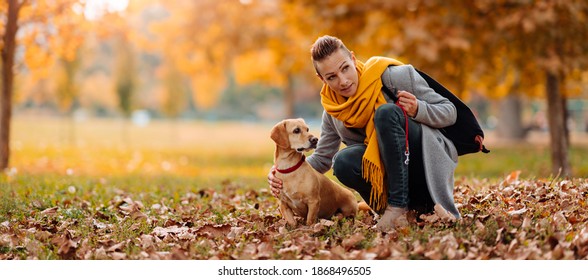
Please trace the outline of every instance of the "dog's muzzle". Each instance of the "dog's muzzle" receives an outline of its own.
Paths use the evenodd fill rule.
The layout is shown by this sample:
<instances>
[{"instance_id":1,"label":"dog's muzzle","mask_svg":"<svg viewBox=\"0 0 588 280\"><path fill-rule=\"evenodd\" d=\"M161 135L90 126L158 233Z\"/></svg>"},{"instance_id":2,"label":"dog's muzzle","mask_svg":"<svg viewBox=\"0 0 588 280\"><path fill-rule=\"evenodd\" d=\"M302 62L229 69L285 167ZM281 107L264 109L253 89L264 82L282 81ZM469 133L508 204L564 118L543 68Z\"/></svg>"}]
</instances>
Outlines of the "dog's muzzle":
<instances>
[{"instance_id":1,"label":"dog's muzzle","mask_svg":"<svg viewBox=\"0 0 588 280\"><path fill-rule=\"evenodd\" d=\"M316 148L317 147L318 139L317 137L311 137L309 140L309 147L305 147L297 148L298 153L299 152L308 151Z\"/></svg>"}]
</instances>

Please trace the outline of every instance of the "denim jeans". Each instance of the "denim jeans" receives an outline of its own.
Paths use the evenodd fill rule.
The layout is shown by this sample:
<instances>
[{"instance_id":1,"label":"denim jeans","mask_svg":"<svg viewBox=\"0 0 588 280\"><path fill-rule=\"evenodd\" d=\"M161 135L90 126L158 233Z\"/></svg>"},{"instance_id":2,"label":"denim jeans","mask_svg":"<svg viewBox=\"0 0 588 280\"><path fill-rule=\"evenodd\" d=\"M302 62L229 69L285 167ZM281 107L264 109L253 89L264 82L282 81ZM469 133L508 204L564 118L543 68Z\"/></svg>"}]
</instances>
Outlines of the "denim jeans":
<instances>
[{"instance_id":1,"label":"denim jeans","mask_svg":"<svg viewBox=\"0 0 588 280\"><path fill-rule=\"evenodd\" d=\"M406 139L405 126L405 118L401 108L394 104L389 103L381 106L376 110L374 121L379 144L379 149L385 172L384 181L387 185L388 197L388 204L397 207L407 207L421 213L431 212L434 206L427 187L422 158L422 146L421 142L422 134L420 124L409 118L409 146L410 156L409 165L404 164ZM341 183L357 191L365 201L369 202L371 190L371 184L362 177L362 158L367 146L363 143L349 146L336 153L333 166L334 174Z\"/></svg>"}]
</instances>

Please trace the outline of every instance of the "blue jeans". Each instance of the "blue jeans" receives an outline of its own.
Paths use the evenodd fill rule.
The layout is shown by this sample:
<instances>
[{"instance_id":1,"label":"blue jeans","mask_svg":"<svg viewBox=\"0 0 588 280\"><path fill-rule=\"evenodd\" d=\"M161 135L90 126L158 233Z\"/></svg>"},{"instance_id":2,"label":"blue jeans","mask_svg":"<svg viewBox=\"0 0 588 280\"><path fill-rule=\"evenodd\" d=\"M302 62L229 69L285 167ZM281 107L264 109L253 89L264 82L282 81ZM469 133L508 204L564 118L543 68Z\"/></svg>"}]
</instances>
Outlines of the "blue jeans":
<instances>
[{"instance_id":1,"label":"blue jeans","mask_svg":"<svg viewBox=\"0 0 588 280\"><path fill-rule=\"evenodd\" d=\"M420 124L409 118L409 145L410 157L409 166L404 163L406 158L405 153L405 118L401 108L394 104L389 103L381 106L376 110L374 122L379 144L379 149L385 172L384 180L387 186L388 196L388 204L397 207L407 207L421 213L431 212L434 206L427 187L422 158L422 146L421 141L422 133ZM334 174L341 183L357 191L365 201L369 202L371 190L371 184L362 177L362 158L367 146L363 144L356 144L347 147L338 152L335 157L333 166Z\"/></svg>"}]
</instances>

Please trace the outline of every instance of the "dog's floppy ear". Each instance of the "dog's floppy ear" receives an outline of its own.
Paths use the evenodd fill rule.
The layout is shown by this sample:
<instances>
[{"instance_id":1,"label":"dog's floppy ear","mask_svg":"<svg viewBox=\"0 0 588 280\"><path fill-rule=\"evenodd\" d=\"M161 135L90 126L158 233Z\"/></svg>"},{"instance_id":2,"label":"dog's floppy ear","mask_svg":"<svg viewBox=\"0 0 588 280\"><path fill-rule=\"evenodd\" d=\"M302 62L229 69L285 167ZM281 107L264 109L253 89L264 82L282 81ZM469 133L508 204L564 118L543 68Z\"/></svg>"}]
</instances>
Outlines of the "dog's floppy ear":
<instances>
[{"instance_id":1,"label":"dog's floppy ear","mask_svg":"<svg viewBox=\"0 0 588 280\"><path fill-rule=\"evenodd\" d=\"M285 121L281 121L272 128L271 133L271 138L277 145L278 146L284 148L289 148L289 143L288 134L286 128L286 123Z\"/></svg>"}]
</instances>

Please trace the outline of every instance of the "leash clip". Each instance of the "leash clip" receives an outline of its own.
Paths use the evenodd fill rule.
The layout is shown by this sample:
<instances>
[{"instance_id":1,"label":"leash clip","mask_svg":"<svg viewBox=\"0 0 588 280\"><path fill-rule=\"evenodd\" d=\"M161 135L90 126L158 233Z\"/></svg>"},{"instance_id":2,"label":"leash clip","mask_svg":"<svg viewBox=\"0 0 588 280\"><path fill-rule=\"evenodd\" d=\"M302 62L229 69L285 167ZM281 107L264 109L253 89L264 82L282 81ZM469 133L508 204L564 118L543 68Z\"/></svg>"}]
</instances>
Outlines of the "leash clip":
<instances>
[{"instance_id":1,"label":"leash clip","mask_svg":"<svg viewBox=\"0 0 588 280\"><path fill-rule=\"evenodd\" d=\"M405 165L409 165L409 156L410 154L408 150L406 151L405 152L406 160L404 162Z\"/></svg>"}]
</instances>

